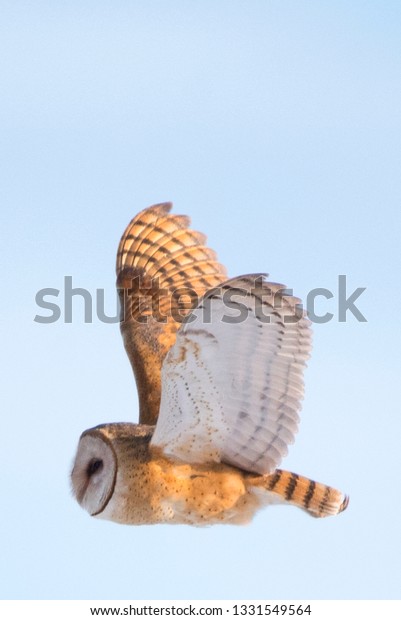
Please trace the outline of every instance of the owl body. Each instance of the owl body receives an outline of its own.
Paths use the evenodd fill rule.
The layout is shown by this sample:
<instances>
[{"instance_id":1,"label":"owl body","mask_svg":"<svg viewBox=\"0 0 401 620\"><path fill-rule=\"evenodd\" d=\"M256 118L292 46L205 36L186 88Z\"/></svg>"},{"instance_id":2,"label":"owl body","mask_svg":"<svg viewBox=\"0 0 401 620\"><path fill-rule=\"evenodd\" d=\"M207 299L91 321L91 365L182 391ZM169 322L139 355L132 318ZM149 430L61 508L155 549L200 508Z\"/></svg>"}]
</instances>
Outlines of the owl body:
<instances>
[{"instance_id":1,"label":"owl body","mask_svg":"<svg viewBox=\"0 0 401 620\"><path fill-rule=\"evenodd\" d=\"M100 425L83 433L78 450L83 460L91 463L91 449L98 455L102 455L103 465L94 473L80 470L78 463L73 475L73 485L83 491L89 482L95 491L97 487L105 488L104 480L106 463L109 469L114 462L113 492L102 496L102 505L97 504L97 493L93 504L88 497L85 507L92 516L117 522L134 525L153 524L181 524L203 526L225 523L238 525L248 523L260 508L273 504L292 503L302 508L314 516L322 516L337 513L339 505L346 506L347 499L336 490L288 472L278 470L272 475L254 475L223 463L198 463L190 464L165 457L159 448L152 448L151 441L154 430L153 426L122 423Z\"/></svg>"},{"instance_id":2,"label":"owl body","mask_svg":"<svg viewBox=\"0 0 401 620\"><path fill-rule=\"evenodd\" d=\"M138 388L139 402L139 424L123 423L102 424L81 434L71 476L73 492L78 502L92 516L125 524L181 524L201 526L223 523L242 524L249 522L261 507L279 503L295 505L315 517L334 515L344 510L349 502L347 496L331 487L278 468L297 432L303 391L303 373L311 348L311 326L297 298L283 285L268 281L263 274L246 275L227 280L225 268L217 261L216 254L206 246L204 235L189 229L188 217L170 215L171 204L165 203L145 209L131 221L121 239L117 255L117 285L121 301L121 329L125 347L132 365Z\"/></svg>"}]
</instances>

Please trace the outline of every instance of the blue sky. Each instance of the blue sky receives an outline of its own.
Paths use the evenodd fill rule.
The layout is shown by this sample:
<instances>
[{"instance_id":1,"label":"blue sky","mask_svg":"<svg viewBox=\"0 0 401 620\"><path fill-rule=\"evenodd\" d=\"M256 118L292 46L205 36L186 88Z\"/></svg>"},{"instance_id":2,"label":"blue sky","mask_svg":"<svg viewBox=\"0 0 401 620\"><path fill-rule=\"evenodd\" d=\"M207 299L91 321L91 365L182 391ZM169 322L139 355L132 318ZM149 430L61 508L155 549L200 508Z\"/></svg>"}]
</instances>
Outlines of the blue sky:
<instances>
[{"instance_id":1,"label":"blue sky","mask_svg":"<svg viewBox=\"0 0 401 620\"><path fill-rule=\"evenodd\" d=\"M400 213L400 96L401 8L399 2L251 1L81 2L3 2L0 32L1 133L0 172L3 301L2 306L2 468L0 594L3 598L125 599L172 598L399 598L401 569L400 439L399 265ZM174 201L174 212L190 214L194 228L203 231L231 275L265 270L304 299L313 287L332 289L335 299L319 302L319 312L334 312L334 320L314 327L314 350L306 375L306 392L299 435L282 466L342 489L352 496L348 510L337 518L315 521L294 508L273 507L260 513L250 526L197 529L178 526L126 527L89 518L70 497L68 476L80 432L97 423L137 419L136 389L117 325L85 324L78 299L72 323L35 324L35 293L45 287L62 288L65 274L93 293L103 286L110 314L114 305L114 262L118 239L129 220L143 207L165 200ZM351 314L345 323L337 321L338 274L346 274L348 288L367 287L357 303L368 322L360 323Z\"/></svg>"}]
</instances>

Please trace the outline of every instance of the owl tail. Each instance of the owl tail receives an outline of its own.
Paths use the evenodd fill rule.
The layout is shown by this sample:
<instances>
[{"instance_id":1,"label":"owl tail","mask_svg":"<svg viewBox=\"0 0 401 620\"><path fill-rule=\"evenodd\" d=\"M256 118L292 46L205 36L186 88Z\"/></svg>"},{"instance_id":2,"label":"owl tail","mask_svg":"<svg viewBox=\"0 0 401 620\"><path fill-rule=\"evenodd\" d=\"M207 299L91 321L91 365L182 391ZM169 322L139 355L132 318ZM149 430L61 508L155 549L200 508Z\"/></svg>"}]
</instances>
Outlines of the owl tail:
<instances>
[{"instance_id":1,"label":"owl tail","mask_svg":"<svg viewBox=\"0 0 401 620\"><path fill-rule=\"evenodd\" d=\"M250 481L252 486L269 491L280 498L282 502L292 504L304 510L314 517L324 517L337 514L345 510L348 506L349 498L339 491L329 486L314 481L302 476L283 470L278 469L272 474L254 478Z\"/></svg>"}]
</instances>

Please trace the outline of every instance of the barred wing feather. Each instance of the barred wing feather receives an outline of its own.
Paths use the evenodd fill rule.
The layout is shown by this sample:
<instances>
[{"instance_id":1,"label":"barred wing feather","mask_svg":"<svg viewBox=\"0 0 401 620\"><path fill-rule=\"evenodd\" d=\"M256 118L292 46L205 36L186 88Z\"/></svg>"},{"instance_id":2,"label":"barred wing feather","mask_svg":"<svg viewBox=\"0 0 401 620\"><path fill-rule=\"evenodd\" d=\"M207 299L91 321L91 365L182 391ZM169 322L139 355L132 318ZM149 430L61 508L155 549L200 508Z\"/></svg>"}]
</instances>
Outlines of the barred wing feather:
<instances>
[{"instance_id":1,"label":"barred wing feather","mask_svg":"<svg viewBox=\"0 0 401 620\"><path fill-rule=\"evenodd\" d=\"M126 228L119 244L116 266L117 282L121 303L121 329L125 347L137 381L140 410L140 423L155 425L159 411L161 383L160 372L165 355L174 342L183 317L189 313L197 302L209 289L226 280L226 270L217 260L216 253L205 245L207 239L202 233L189 229L190 221L187 216L170 214L171 203L163 203L147 208L136 215Z\"/></svg>"}]
</instances>

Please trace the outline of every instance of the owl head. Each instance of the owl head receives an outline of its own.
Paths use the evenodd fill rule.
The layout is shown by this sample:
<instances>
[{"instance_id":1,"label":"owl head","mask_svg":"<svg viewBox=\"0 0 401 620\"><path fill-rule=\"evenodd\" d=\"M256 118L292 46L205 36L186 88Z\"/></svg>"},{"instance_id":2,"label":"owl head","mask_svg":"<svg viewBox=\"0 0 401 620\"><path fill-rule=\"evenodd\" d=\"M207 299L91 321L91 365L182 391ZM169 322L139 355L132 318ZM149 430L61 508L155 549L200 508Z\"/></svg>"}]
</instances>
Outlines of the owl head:
<instances>
[{"instance_id":1,"label":"owl head","mask_svg":"<svg viewBox=\"0 0 401 620\"><path fill-rule=\"evenodd\" d=\"M72 491L78 502L91 516L97 516L103 518L109 518L107 507L114 504L113 499L125 484L125 479L128 472L134 473L140 463L147 459L148 445L154 428L142 425L123 423L115 423L113 424L103 424L87 430L80 437L71 475Z\"/></svg>"}]
</instances>

